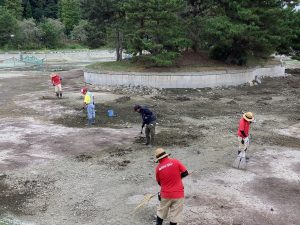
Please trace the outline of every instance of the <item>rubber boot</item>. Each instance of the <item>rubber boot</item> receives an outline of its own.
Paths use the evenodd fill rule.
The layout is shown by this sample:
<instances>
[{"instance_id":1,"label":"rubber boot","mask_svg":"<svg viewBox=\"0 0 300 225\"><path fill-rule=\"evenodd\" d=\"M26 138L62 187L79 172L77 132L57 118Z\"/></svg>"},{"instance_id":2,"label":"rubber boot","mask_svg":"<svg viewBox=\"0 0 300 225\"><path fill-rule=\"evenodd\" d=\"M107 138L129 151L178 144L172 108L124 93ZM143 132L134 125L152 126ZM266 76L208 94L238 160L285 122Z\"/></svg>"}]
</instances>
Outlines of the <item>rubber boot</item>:
<instances>
[{"instance_id":1,"label":"rubber boot","mask_svg":"<svg viewBox=\"0 0 300 225\"><path fill-rule=\"evenodd\" d=\"M88 121L86 125L87 126L91 126L92 124L92 119L88 119Z\"/></svg>"},{"instance_id":2,"label":"rubber boot","mask_svg":"<svg viewBox=\"0 0 300 225\"><path fill-rule=\"evenodd\" d=\"M163 223L163 219L161 219L161 218L157 216L156 225L162 225Z\"/></svg>"}]
</instances>

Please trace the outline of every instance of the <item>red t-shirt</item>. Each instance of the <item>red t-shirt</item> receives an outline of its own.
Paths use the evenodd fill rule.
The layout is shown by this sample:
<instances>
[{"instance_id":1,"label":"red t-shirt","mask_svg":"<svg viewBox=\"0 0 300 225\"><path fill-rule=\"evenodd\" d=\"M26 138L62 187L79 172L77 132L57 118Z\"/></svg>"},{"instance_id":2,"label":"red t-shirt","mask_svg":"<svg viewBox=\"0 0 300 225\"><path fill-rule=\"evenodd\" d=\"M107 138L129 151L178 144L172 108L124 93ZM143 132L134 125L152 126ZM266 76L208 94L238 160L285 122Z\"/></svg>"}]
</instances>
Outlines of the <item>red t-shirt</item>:
<instances>
[{"instance_id":1,"label":"red t-shirt","mask_svg":"<svg viewBox=\"0 0 300 225\"><path fill-rule=\"evenodd\" d=\"M57 74L51 78L52 84L57 85L61 84L61 79L59 75Z\"/></svg>"},{"instance_id":2,"label":"red t-shirt","mask_svg":"<svg viewBox=\"0 0 300 225\"><path fill-rule=\"evenodd\" d=\"M246 135L247 138L249 136L250 122L249 122L243 118L241 118L239 124L238 132L238 136L243 137L241 138L246 138L242 135L241 131L245 131L244 132Z\"/></svg>"},{"instance_id":3,"label":"red t-shirt","mask_svg":"<svg viewBox=\"0 0 300 225\"><path fill-rule=\"evenodd\" d=\"M184 196L184 189L181 177L181 173L186 171L185 167L179 160L173 159L166 157L166 158L161 159L159 164L156 168L156 178L157 182L159 182L161 186L161 191L160 191L162 199L163 198L170 199L174 199L183 198Z\"/></svg>"}]
</instances>

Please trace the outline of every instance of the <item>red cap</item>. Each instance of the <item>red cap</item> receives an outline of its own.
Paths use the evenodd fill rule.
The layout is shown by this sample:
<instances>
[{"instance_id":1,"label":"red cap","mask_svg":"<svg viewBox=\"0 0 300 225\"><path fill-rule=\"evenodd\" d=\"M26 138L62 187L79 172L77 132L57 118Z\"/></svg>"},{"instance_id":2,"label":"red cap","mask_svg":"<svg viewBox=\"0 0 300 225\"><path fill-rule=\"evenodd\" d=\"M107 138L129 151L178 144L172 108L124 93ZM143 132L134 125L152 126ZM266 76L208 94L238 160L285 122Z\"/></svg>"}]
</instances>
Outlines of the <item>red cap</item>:
<instances>
[{"instance_id":1,"label":"red cap","mask_svg":"<svg viewBox=\"0 0 300 225\"><path fill-rule=\"evenodd\" d=\"M87 88L85 87L81 89L81 93L84 94L87 92Z\"/></svg>"}]
</instances>

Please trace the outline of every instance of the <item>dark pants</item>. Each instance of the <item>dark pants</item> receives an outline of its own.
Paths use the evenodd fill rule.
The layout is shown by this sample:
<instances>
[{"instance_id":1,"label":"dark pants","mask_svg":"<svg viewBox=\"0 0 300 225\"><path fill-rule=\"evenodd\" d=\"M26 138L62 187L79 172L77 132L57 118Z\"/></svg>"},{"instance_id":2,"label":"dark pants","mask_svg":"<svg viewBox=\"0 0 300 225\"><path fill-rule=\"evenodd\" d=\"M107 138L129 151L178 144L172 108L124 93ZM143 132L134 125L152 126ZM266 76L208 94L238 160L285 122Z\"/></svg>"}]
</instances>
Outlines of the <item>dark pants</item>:
<instances>
[{"instance_id":1,"label":"dark pants","mask_svg":"<svg viewBox=\"0 0 300 225\"><path fill-rule=\"evenodd\" d=\"M155 130L156 124L157 123L153 122L147 125L146 126L145 130L146 140L146 144L154 145L152 144L154 144L155 134Z\"/></svg>"}]
</instances>

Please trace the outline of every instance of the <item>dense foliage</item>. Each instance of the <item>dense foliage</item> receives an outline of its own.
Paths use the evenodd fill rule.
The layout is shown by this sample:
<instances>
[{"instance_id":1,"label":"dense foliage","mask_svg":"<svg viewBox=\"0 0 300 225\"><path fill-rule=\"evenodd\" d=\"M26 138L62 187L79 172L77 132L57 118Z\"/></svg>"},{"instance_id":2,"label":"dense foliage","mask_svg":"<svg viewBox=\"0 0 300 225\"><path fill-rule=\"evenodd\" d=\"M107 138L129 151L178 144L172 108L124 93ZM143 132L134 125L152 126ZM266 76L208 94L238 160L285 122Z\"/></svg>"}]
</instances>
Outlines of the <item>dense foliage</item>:
<instances>
[{"instance_id":1,"label":"dense foliage","mask_svg":"<svg viewBox=\"0 0 300 225\"><path fill-rule=\"evenodd\" d=\"M0 0L0 49L21 49L58 48L71 43L76 43L93 48L109 45L116 47L117 59L121 61L123 51L132 55L134 59L151 65L164 66L172 65L175 59L184 51L188 50L209 52L211 58L234 64L242 65L246 63L249 58L264 58L269 57L271 53L290 54L296 57L300 57L300 12L295 9L299 6L299 0L293 1L285 0L159 0L25 0Z\"/></svg>"}]
</instances>

